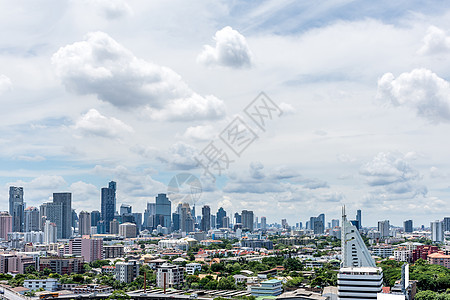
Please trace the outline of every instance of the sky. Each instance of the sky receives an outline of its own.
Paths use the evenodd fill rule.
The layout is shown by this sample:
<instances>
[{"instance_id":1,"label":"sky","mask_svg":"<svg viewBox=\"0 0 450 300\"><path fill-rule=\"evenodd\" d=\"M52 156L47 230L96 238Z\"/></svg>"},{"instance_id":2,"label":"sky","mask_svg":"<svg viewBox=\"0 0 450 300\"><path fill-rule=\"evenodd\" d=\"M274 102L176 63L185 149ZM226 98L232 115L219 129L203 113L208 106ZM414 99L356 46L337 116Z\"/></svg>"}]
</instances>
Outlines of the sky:
<instances>
[{"instance_id":1,"label":"sky","mask_svg":"<svg viewBox=\"0 0 450 300\"><path fill-rule=\"evenodd\" d=\"M411 219L418 226L450 215L450 141L450 5L444 1L372 1L333 0L329 1L222 1L64 0L0 1L0 210L8 210L8 186L23 186L26 206L37 206L51 200L53 192L73 192L72 206L76 211L100 209L100 189L113 180L117 182L117 204L131 204L134 212L142 212L158 193L173 191L173 182L190 178L178 193L195 193L188 201L196 202L197 212L207 203L214 213L221 206L230 214L244 209L253 210L257 217L265 216L269 224L285 218L291 226L325 212L327 222L339 217L343 204L351 218L361 208L363 226L375 226L378 220L389 219L393 225L401 226L404 220ZM175 203L178 196L170 194Z\"/></svg>"}]
</instances>

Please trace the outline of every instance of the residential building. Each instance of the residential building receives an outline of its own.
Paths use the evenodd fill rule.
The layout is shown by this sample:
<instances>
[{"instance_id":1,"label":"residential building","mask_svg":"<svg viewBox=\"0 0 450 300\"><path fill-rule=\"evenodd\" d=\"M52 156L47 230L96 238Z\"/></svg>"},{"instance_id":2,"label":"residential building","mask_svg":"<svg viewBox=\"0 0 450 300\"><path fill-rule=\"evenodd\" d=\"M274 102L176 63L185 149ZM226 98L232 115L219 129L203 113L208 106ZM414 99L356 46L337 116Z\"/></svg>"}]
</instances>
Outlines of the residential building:
<instances>
[{"instance_id":1,"label":"residential building","mask_svg":"<svg viewBox=\"0 0 450 300\"><path fill-rule=\"evenodd\" d=\"M23 187L10 186L9 193L9 213L12 218L12 232L23 232L24 227L24 209L25 205L23 195L24 197Z\"/></svg>"},{"instance_id":2,"label":"residential building","mask_svg":"<svg viewBox=\"0 0 450 300\"><path fill-rule=\"evenodd\" d=\"M430 264L440 265L446 267L446 268L450 268L450 255L446 255L442 253L433 253L428 255L427 259Z\"/></svg>"},{"instance_id":3,"label":"residential building","mask_svg":"<svg viewBox=\"0 0 450 300\"><path fill-rule=\"evenodd\" d=\"M195 271L201 271L201 264L199 263L188 263L190 264L186 264L185 269L186 267L186 273L190 275L194 275L195 273Z\"/></svg>"},{"instance_id":4,"label":"residential building","mask_svg":"<svg viewBox=\"0 0 450 300\"><path fill-rule=\"evenodd\" d=\"M101 285L95 284L89 284L85 285L78 285L74 287L71 289L73 293L78 294L89 294L93 293L104 294L113 292L113 288L110 286Z\"/></svg>"},{"instance_id":5,"label":"residential building","mask_svg":"<svg viewBox=\"0 0 450 300\"><path fill-rule=\"evenodd\" d=\"M223 223L223 219L226 215L226 211L222 208L224 207L220 207L217 212L216 215L216 224L212 224L216 227L214 228L222 228Z\"/></svg>"},{"instance_id":6,"label":"residential building","mask_svg":"<svg viewBox=\"0 0 450 300\"><path fill-rule=\"evenodd\" d=\"M91 233L91 215L89 212L85 211L81 211L79 214L79 233L81 236L86 235L90 235Z\"/></svg>"},{"instance_id":7,"label":"residential building","mask_svg":"<svg viewBox=\"0 0 450 300\"><path fill-rule=\"evenodd\" d=\"M254 221L254 215L253 211L243 210L241 214L242 224L243 230L247 230L251 232L253 231Z\"/></svg>"},{"instance_id":8,"label":"residential building","mask_svg":"<svg viewBox=\"0 0 450 300\"><path fill-rule=\"evenodd\" d=\"M38 208L34 207L29 207L24 210L24 231L26 232L39 231L40 229L40 213Z\"/></svg>"},{"instance_id":9,"label":"residential building","mask_svg":"<svg viewBox=\"0 0 450 300\"><path fill-rule=\"evenodd\" d=\"M81 238L76 238L70 239L69 244L69 249L68 254L71 254L75 256L79 256L83 257L84 261L88 263L97 260L103 260L103 239L95 238L91 238L88 236L84 236Z\"/></svg>"},{"instance_id":10,"label":"residential building","mask_svg":"<svg viewBox=\"0 0 450 300\"><path fill-rule=\"evenodd\" d=\"M450 231L450 217L446 217L443 219L444 227L444 231Z\"/></svg>"},{"instance_id":11,"label":"residential building","mask_svg":"<svg viewBox=\"0 0 450 300\"><path fill-rule=\"evenodd\" d=\"M114 219L110 222L109 226L110 228L109 233L112 234L117 234L118 236L119 232L119 228L120 222L116 219Z\"/></svg>"},{"instance_id":12,"label":"residential building","mask_svg":"<svg viewBox=\"0 0 450 300\"><path fill-rule=\"evenodd\" d=\"M137 231L136 224L132 223L124 223L119 225L119 236L121 236L125 238L135 238L137 235Z\"/></svg>"},{"instance_id":13,"label":"residential building","mask_svg":"<svg viewBox=\"0 0 450 300\"><path fill-rule=\"evenodd\" d=\"M201 226L201 230L205 232L208 232L211 228L210 219L211 221L211 211L209 206L206 205L202 207L202 213Z\"/></svg>"},{"instance_id":14,"label":"residential building","mask_svg":"<svg viewBox=\"0 0 450 300\"><path fill-rule=\"evenodd\" d=\"M157 287L164 288L164 283L166 288L176 286L182 284L184 280L184 272L183 268L177 265L167 264L169 263L164 263L157 268L157 281L156 283Z\"/></svg>"},{"instance_id":15,"label":"residential building","mask_svg":"<svg viewBox=\"0 0 450 300\"><path fill-rule=\"evenodd\" d=\"M413 231L413 221L411 220L408 220L404 221L404 232L407 233L412 233Z\"/></svg>"},{"instance_id":16,"label":"residential building","mask_svg":"<svg viewBox=\"0 0 450 300\"><path fill-rule=\"evenodd\" d=\"M222 224L222 228L229 228L230 226L230 218L227 216L226 215L223 219Z\"/></svg>"},{"instance_id":17,"label":"residential building","mask_svg":"<svg viewBox=\"0 0 450 300\"><path fill-rule=\"evenodd\" d=\"M383 221L378 221L378 230L380 234L381 238L385 238L390 236L390 227L389 220L385 220Z\"/></svg>"},{"instance_id":18,"label":"residential building","mask_svg":"<svg viewBox=\"0 0 450 300\"><path fill-rule=\"evenodd\" d=\"M429 255L433 253L435 253L439 251L439 249L437 246L425 245L420 245L415 248L417 249L412 250L412 255L411 262L413 263L419 259L422 259L427 260Z\"/></svg>"},{"instance_id":19,"label":"residential building","mask_svg":"<svg viewBox=\"0 0 450 300\"><path fill-rule=\"evenodd\" d=\"M433 242L442 243L444 242L444 223L445 222L436 220L436 221L430 223L431 231L431 239Z\"/></svg>"},{"instance_id":20,"label":"residential building","mask_svg":"<svg viewBox=\"0 0 450 300\"><path fill-rule=\"evenodd\" d=\"M115 266L115 279L121 282L128 283L132 282L139 274L139 264L135 261L130 261L126 262L117 262Z\"/></svg>"},{"instance_id":21,"label":"residential building","mask_svg":"<svg viewBox=\"0 0 450 300\"><path fill-rule=\"evenodd\" d=\"M242 239L241 242L241 247L247 247L253 249L259 249L264 248L268 250L272 250L273 248L273 243L271 240L259 239Z\"/></svg>"},{"instance_id":22,"label":"residential building","mask_svg":"<svg viewBox=\"0 0 450 300\"><path fill-rule=\"evenodd\" d=\"M61 275L67 274L69 275L73 273L82 273L83 269L83 258L79 257L41 257L39 261L39 271L42 271L47 268L51 270L53 273L57 273Z\"/></svg>"},{"instance_id":23,"label":"residential building","mask_svg":"<svg viewBox=\"0 0 450 300\"><path fill-rule=\"evenodd\" d=\"M33 257L25 254L19 254L15 252L4 252L0 254L0 273L7 273L18 274L16 273L22 274L26 273L26 269L31 266L35 266L35 261Z\"/></svg>"},{"instance_id":24,"label":"residential building","mask_svg":"<svg viewBox=\"0 0 450 300\"><path fill-rule=\"evenodd\" d=\"M251 292L252 296L259 297L277 296L281 294L282 294L282 281L277 279L272 279L261 282L260 285L251 286Z\"/></svg>"},{"instance_id":25,"label":"residential building","mask_svg":"<svg viewBox=\"0 0 450 300\"><path fill-rule=\"evenodd\" d=\"M103 225L106 233L110 233L110 222L114 219L114 215L116 210L116 182L112 181L108 183L108 187L101 188L101 220L104 221Z\"/></svg>"},{"instance_id":26,"label":"residential building","mask_svg":"<svg viewBox=\"0 0 450 300\"><path fill-rule=\"evenodd\" d=\"M91 215L91 227L96 227L98 222L101 220L101 215L100 211L96 210L95 210L90 213Z\"/></svg>"},{"instance_id":27,"label":"residential building","mask_svg":"<svg viewBox=\"0 0 450 300\"><path fill-rule=\"evenodd\" d=\"M409 262L411 260L412 254L412 250L408 250L406 247L402 246L399 247L393 251L394 259L397 261L405 262Z\"/></svg>"},{"instance_id":28,"label":"residential building","mask_svg":"<svg viewBox=\"0 0 450 300\"><path fill-rule=\"evenodd\" d=\"M267 219L264 215L262 218L261 216L261 228L262 230L266 230L267 228Z\"/></svg>"},{"instance_id":29,"label":"residential building","mask_svg":"<svg viewBox=\"0 0 450 300\"><path fill-rule=\"evenodd\" d=\"M8 233L12 232L12 222L13 224L12 216L7 212L0 212L0 239L7 240L8 238Z\"/></svg>"},{"instance_id":30,"label":"residential building","mask_svg":"<svg viewBox=\"0 0 450 300\"><path fill-rule=\"evenodd\" d=\"M372 252L374 256L379 256L377 257L385 258L389 257L393 255L393 248L391 245L383 244L381 245L376 245L372 247Z\"/></svg>"},{"instance_id":31,"label":"residential building","mask_svg":"<svg viewBox=\"0 0 450 300\"><path fill-rule=\"evenodd\" d=\"M123 257L124 255L124 245L104 245L103 247L104 255L104 259L116 258Z\"/></svg>"},{"instance_id":32,"label":"residential building","mask_svg":"<svg viewBox=\"0 0 450 300\"><path fill-rule=\"evenodd\" d=\"M58 279L52 278L48 278L44 279L28 279L24 280L24 282L23 286L27 288L32 291L36 291L37 290L42 289L46 291L50 291L53 292L58 290L59 286L59 284Z\"/></svg>"},{"instance_id":33,"label":"residential building","mask_svg":"<svg viewBox=\"0 0 450 300\"><path fill-rule=\"evenodd\" d=\"M54 223L47 220L46 222L45 220L44 231L44 243L47 244L56 243L57 241L57 225Z\"/></svg>"},{"instance_id":34,"label":"residential building","mask_svg":"<svg viewBox=\"0 0 450 300\"><path fill-rule=\"evenodd\" d=\"M156 203L147 203L147 207L144 213L143 227L147 229L154 229L155 218L156 214Z\"/></svg>"},{"instance_id":35,"label":"residential building","mask_svg":"<svg viewBox=\"0 0 450 300\"><path fill-rule=\"evenodd\" d=\"M72 198L72 194L67 192L61 193L53 193L53 203L61 205L62 211L62 224L56 223L58 230L58 238L66 239L71 237L72 233L71 222L67 221L72 219L72 208L71 204ZM60 235L59 230L61 233Z\"/></svg>"}]
</instances>

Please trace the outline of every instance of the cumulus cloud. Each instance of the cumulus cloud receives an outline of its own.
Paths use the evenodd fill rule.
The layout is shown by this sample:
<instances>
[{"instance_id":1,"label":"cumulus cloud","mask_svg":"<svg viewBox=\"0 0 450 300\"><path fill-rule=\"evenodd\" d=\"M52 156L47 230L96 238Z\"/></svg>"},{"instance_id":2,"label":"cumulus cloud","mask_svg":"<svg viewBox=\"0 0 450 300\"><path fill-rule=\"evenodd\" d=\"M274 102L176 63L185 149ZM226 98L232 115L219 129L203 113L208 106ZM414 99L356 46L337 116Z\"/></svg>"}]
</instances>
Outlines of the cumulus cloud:
<instances>
[{"instance_id":1,"label":"cumulus cloud","mask_svg":"<svg viewBox=\"0 0 450 300\"><path fill-rule=\"evenodd\" d=\"M378 98L389 102L396 106L405 106L415 110L418 116L425 118L434 123L445 122L450 122L450 86L449 82L439 77L434 73L426 69L415 69L408 73L403 73L395 79L393 73L386 73L378 80Z\"/></svg>"},{"instance_id":2,"label":"cumulus cloud","mask_svg":"<svg viewBox=\"0 0 450 300\"><path fill-rule=\"evenodd\" d=\"M99 209L100 199L100 189L95 186L95 185L81 181L77 181L70 185L70 190L72 193L72 207L78 209L79 211L84 210L90 210Z\"/></svg>"},{"instance_id":3,"label":"cumulus cloud","mask_svg":"<svg viewBox=\"0 0 450 300\"><path fill-rule=\"evenodd\" d=\"M130 6L123 0L91 0L86 2L92 5L104 16L108 19L118 19L128 15L132 15L132 10Z\"/></svg>"},{"instance_id":4,"label":"cumulus cloud","mask_svg":"<svg viewBox=\"0 0 450 300\"><path fill-rule=\"evenodd\" d=\"M251 67L252 63L252 54L244 36L229 26L227 26L216 32L214 38L215 42L215 46L205 45L203 51L197 56L197 61L205 65L210 66L218 65L233 68L242 68Z\"/></svg>"},{"instance_id":5,"label":"cumulus cloud","mask_svg":"<svg viewBox=\"0 0 450 300\"><path fill-rule=\"evenodd\" d=\"M177 119L182 120L207 119L223 117L225 113L225 106L222 101L212 96L203 97L192 91L179 75L169 68L157 65L138 58L132 53L105 33L101 32L90 32L83 41L74 43L61 48L52 56L52 63L55 67L56 73L69 91L79 94L94 94L100 99L120 108L129 109L135 107L145 108L151 112L151 116L160 119Z\"/></svg>"},{"instance_id":6,"label":"cumulus cloud","mask_svg":"<svg viewBox=\"0 0 450 300\"><path fill-rule=\"evenodd\" d=\"M430 26L427 31L427 33L424 38L422 47L418 51L419 54L435 54L449 52L450 50L450 37L446 35L445 31L439 28L434 26Z\"/></svg>"},{"instance_id":7,"label":"cumulus cloud","mask_svg":"<svg viewBox=\"0 0 450 300\"><path fill-rule=\"evenodd\" d=\"M16 182L7 185L21 186L28 189L45 190L55 190L60 188L66 185L67 184L63 177L59 176L47 175L42 175L40 176L35 178L28 182L27 182L20 180Z\"/></svg>"},{"instance_id":8,"label":"cumulus cloud","mask_svg":"<svg viewBox=\"0 0 450 300\"><path fill-rule=\"evenodd\" d=\"M216 134L215 130L214 130L213 126L209 125L200 125L198 126L188 127L183 135L183 137L187 139L191 139L197 141L205 141L212 140Z\"/></svg>"},{"instance_id":9,"label":"cumulus cloud","mask_svg":"<svg viewBox=\"0 0 450 300\"><path fill-rule=\"evenodd\" d=\"M10 79L7 76L0 74L0 94L1 94L11 89L12 87L12 83Z\"/></svg>"},{"instance_id":10,"label":"cumulus cloud","mask_svg":"<svg viewBox=\"0 0 450 300\"><path fill-rule=\"evenodd\" d=\"M15 159L23 161L33 162L37 162L44 161L47 159L45 157L38 155L31 156L29 155L20 155L15 158Z\"/></svg>"},{"instance_id":11,"label":"cumulus cloud","mask_svg":"<svg viewBox=\"0 0 450 300\"><path fill-rule=\"evenodd\" d=\"M133 128L118 119L111 117L107 117L101 114L95 109L90 109L87 113L81 116L74 126L74 130L75 129L84 135L95 136L99 136L113 138L117 138L124 134L133 132Z\"/></svg>"}]
</instances>

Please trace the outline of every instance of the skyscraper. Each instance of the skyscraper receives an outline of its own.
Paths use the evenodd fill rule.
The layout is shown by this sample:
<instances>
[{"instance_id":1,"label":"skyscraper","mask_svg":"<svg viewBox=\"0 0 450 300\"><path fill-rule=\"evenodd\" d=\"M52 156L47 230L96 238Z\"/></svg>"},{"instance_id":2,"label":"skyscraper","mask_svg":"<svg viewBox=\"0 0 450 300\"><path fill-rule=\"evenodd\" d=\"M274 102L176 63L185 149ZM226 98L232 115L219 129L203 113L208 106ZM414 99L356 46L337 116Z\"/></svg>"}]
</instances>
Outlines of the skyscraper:
<instances>
[{"instance_id":1,"label":"skyscraper","mask_svg":"<svg viewBox=\"0 0 450 300\"><path fill-rule=\"evenodd\" d=\"M266 230L267 228L267 220L265 216L261 217L261 228L262 230Z\"/></svg>"},{"instance_id":2,"label":"skyscraper","mask_svg":"<svg viewBox=\"0 0 450 300\"><path fill-rule=\"evenodd\" d=\"M147 203L147 207L144 213L143 227L146 228L150 229L154 229L155 218L156 212L156 203Z\"/></svg>"},{"instance_id":3,"label":"skyscraper","mask_svg":"<svg viewBox=\"0 0 450 300\"><path fill-rule=\"evenodd\" d=\"M430 223L431 231L431 240L434 242L442 243L444 240L444 223L445 222L436 220L436 221Z\"/></svg>"},{"instance_id":4,"label":"skyscraper","mask_svg":"<svg viewBox=\"0 0 450 300\"><path fill-rule=\"evenodd\" d=\"M339 220L337 219L332 219L332 223L331 221L332 225L332 228L339 227Z\"/></svg>"},{"instance_id":5,"label":"skyscraper","mask_svg":"<svg viewBox=\"0 0 450 300\"><path fill-rule=\"evenodd\" d=\"M120 215L122 215L131 214L132 212L132 206L127 204L122 204L120 207Z\"/></svg>"},{"instance_id":6,"label":"skyscraper","mask_svg":"<svg viewBox=\"0 0 450 300\"><path fill-rule=\"evenodd\" d=\"M59 227L57 222L58 229L59 231L61 227L61 233L60 235L58 234L62 239L66 239L71 237L72 233L71 225L73 224L67 220L72 220L72 209L71 204L72 198L72 194L67 192L63 192L65 193L53 193L53 203L61 205L62 215L62 223Z\"/></svg>"},{"instance_id":7,"label":"skyscraper","mask_svg":"<svg viewBox=\"0 0 450 300\"><path fill-rule=\"evenodd\" d=\"M390 227L389 220L386 220L382 221L378 221L378 230L380 233L380 237L382 238L391 236L390 235Z\"/></svg>"},{"instance_id":8,"label":"skyscraper","mask_svg":"<svg viewBox=\"0 0 450 300\"><path fill-rule=\"evenodd\" d=\"M160 225L164 227L169 228L171 227L171 201L167 198L166 194L159 194L156 198L156 224L153 224L153 227Z\"/></svg>"},{"instance_id":9,"label":"skyscraper","mask_svg":"<svg viewBox=\"0 0 450 300\"><path fill-rule=\"evenodd\" d=\"M211 223L210 225L211 217L211 210L209 206L206 205L202 207L202 213L201 226L201 230L205 232L208 232L211 228Z\"/></svg>"},{"instance_id":10,"label":"skyscraper","mask_svg":"<svg viewBox=\"0 0 450 300\"><path fill-rule=\"evenodd\" d=\"M251 211L243 210L241 215L242 219L243 230L245 230L245 229L252 232L254 223L253 224L254 218L254 216L253 211Z\"/></svg>"},{"instance_id":11,"label":"skyscraper","mask_svg":"<svg viewBox=\"0 0 450 300\"><path fill-rule=\"evenodd\" d=\"M95 210L91 212L91 226L97 226L97 224L101 219L101 213L97 210Z\"/></svg>"},{"instance_id":12,"label":"skyscraper","mask_svg":"<svg viewBox=\"0 0 450 300\"><path fill-rule=\"evenodd\" d=\"M226 211L222 208L224 207L220 207L218 211L217 210L216 218L216 222L215 227L217 228L221 228L223 223L223 219L226 215Z\"/></svg>"},{"instance_id":13,"label":"skyscraper","mask_svg":"<svg viewBox=\"0 0 450 300\"><path fill-rule=\"evenodd\" d=\"M362 219L361 211L359 208L357 211L356 218L357 222L358 220L358 230L362 228L361 217Z\"/></svg>"},{"instance_id":14,"label":"skyscraper","mask_svg":"<svg viewBox=\"0 0 450 300\"><path fill-rule=\"evenodd\" d=\"M79 214L79 233L81 236L86 235L90 235L91 233L91 215L89 212L85 211L81 211Z\"/></svg>"},{"instance_id":15,"label":"skyscraper","mask_svg":"<svg viewBox=\"0 0 450 300\"><path fill-rule=\"evenodd\" d=\"M44 243L48 244L51 243L56 243L57 241L57 225L54 223L48 220L45 222L44 229Z\"/></svg>"},{"instance_id":16,"label":"skyscraper","mask_svg":"<svg viewBox=\"0 0 450 300\"><path fill-rule=\"evenodd\" d=\"M8 238L8 233L12 232L12 216L7 212L0 212L0 238L4 240L7 240Z\"/></svg>"},{"instance_id":17,"label":"skyscraper","mask_svg":"<svg viewBox=\"0 0 450 300\"><path fill-rule=\"evenodd\" d=\"M19 187L11 186L9 190L9 213L12 218L12 232L23 232L24 227L24 205L25 207L23 196L23 187Z\"/></svg>"},{"instance_id":18,"label":"skyscraper","mask_svg":"<svg viewBox=\"0 0 450 300\"><path fill-rule=\"evenodd\" d=\"M407 233L412 233L413 231L413 221L411 220L408 220L404 221L404 232Z\"/></svg>"},{"instance_id":19,"label":"skyscraper","mask_svg":"<svg viewBox=\"0 0 450 300\"><path fill-rule=\"evenodd\" d=\"M105 230L108 234L109 232L109 227L110 229L109 223L114 219L114 215L116 210L116 182L112 181L110 183L109 181L109 186L101 189L101 218L104 222Z\"/></svg>"},{"instance_id":20,"label":"skyscraper","mask_svg":"<svg viewBox=\"0 0 450 300\"><path fill-rule=\"evenodd\" d=\"M194 221L191 210L188 203L183 203L181 207L180 220L180 228L181 232L187 232L185 233L193 232L194 230Z\"/></svg>"},{"instance_id":21,"label":"skyscraper","mask_svg":"<svg viewBox=\"0 0 450 300\"><path fill-rule=\"evenodd\" d=\"M38 208L34 207L29 207L24 210L24 228L25 232L38 231L39 231L40 227L40 213Z\"/></svg>"},{"instance_id":22,"label":"skyscraper","mask_svg":"<svg viewBox=\"0 0 450 300\"><path fill-rule=\"evenodd\" d=\"M450 231L450 217L446 217L443 219L444 225L444 231Z\"/></svg>"},{"instance_id":23,"label":"skyscraper","mask_svg":"<svg viewBox=\"0 0 450 300\"><path fill-rule=\"evenodd\" d=\"M236 212L234 216L235 220L235 224L242 223L242 219L240 214Z\"/></svg>"}]
</instances>

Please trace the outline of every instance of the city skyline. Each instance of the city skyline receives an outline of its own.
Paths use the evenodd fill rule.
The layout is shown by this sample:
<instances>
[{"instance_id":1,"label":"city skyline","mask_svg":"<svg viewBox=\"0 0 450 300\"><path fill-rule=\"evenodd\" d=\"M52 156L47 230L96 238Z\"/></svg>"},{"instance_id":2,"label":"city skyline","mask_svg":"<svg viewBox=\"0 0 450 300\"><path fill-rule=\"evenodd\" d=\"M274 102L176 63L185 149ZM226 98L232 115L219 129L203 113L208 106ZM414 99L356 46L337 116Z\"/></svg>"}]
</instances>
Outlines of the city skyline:
<instances>
[{"instance_id":1,"label":"city skyline","mask_svg":"<svg viewBox=\"0 0 450 300\"><path fill-rule=\"evenodd\" d=\"M448 216L450 165L446 143L450 117L450 21L448 4L433 0L425 7L416 2L394 4L388 1L377 3L326 1L318 11L315 4L286 1L191 3L177 2L175 6L162 1L114 1L82 2L49 1L21 4L4 2L0 4L0 32L4 38L0 44L0 98L2 109L0 124L0 211L8 211L9 186L23 187L25 208L51 201L54 192L72 192L72 207L78 212L100 210L101 189L110 181L118 182L116 202L130 205L142 213L158 194L167 193L170 180L179 173L189 173L199 178L202 186L196 206L210 205L212 213L222 206L232 221L231 212L253 211L255 216L277 221L304 222L323 213L331 220L338 218L342 204L350 211L363 210L362 226L374 225L387 218L399 226L411 218L416 226ZM221 134L238 116L251 127L258 139L240 152L230 152L232 164L214 183L194 159L212 141L220 140ZM261 130L244 111L262 91L283 111Z\"/></svg>"}]
</instances>

